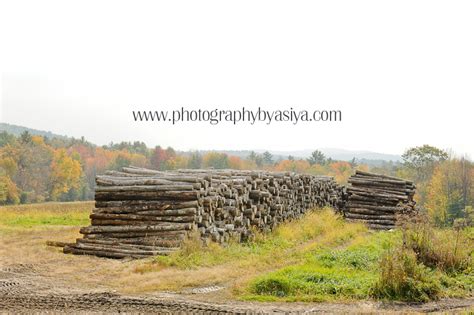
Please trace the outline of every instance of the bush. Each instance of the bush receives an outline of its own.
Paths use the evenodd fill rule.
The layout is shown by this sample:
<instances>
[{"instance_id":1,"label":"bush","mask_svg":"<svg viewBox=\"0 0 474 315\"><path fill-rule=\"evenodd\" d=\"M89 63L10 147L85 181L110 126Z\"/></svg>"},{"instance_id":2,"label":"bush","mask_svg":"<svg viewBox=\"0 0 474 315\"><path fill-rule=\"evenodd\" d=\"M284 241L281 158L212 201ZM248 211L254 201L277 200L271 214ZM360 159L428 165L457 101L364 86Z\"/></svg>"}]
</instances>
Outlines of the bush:
<instances>
[{"instance_id":1,"label":"bush","mask_svg":"<svg viewBox=\"0 0 474 315\"><path fill-rule=\"evenodd\" d=\"M426 266L439 269L448 272L461 272L470 266L471 261L470 252L470 247L472 250L472 245L462 232L461 228L447 230L435 230L429 222L426 216L422 215L417 216L403 221L402 227L403 239L403 245L407 248L411 249L415 252L417 260Z\"/></svg>"},{"instance_id":2,"label":"bush","mask_svg":"<svg viewBox=\"0 0 474 315\"><path fill-rule=\"evenodd\" d=\"M438 230L434 229L425 215L421 214L407 218L401 218L402 242L399 246L393 246L383 255L379 265L379 278L371 290L373 296L379 298L412 301L426 301L438 297L442 286L446 289L468 291L471 287L463 287L469 280L464 274L469 274L472 264L471 260L472 242L463 232L460 227L455 229Z\"/></svg>"},{"instance_id":3,"label":"bush","mask_svg":"<svg viewBox=\"0 0 474 315\"><path fill-rule=\"evenodd\" d=\"M383 299L387 299L409 301L426 301L437 298L441 288L439 281L431 270L417 261L417 254L411 249L403 248L394 248L386 252L383 256L380 263L380 269L379 278L372 288L372 296Z\"/></svg>"}]
</instances>

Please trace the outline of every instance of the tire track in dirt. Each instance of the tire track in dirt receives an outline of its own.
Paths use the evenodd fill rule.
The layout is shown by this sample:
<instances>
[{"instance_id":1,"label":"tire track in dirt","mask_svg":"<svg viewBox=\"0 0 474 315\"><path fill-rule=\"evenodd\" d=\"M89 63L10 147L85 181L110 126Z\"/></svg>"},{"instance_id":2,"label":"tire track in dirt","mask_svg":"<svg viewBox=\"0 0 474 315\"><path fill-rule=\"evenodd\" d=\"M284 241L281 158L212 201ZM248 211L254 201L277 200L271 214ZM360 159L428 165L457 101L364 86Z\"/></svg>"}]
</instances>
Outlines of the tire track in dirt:
<instances>
[{"instance_id":1,"label":"tire track in dirt","mask_svg":"<svg viewBox=\"0 0 474 315\"><path fill-rule=\"evenodd\" d=\"M36 273L33 266L20 264L10 265L0 269L0 313L29 313L34 312L53 313L98 313L102 314L123 313L187 314L273 314L350 313L365 313L378 314L382 313L441 312L474 309L474 298L464 299L452 299L422 304L392 303L380 303L367 301L356 303L314 303L310 304L296 303L267 303L245 302L210 303L199 301L191 297L197 294L212 294L213 290L191 290L189 294L162 294L158 296L141 295L141 296L124 295L100 289L95 290L81 289L70 283L63 283Z\"/></svg>"}]
</instances>

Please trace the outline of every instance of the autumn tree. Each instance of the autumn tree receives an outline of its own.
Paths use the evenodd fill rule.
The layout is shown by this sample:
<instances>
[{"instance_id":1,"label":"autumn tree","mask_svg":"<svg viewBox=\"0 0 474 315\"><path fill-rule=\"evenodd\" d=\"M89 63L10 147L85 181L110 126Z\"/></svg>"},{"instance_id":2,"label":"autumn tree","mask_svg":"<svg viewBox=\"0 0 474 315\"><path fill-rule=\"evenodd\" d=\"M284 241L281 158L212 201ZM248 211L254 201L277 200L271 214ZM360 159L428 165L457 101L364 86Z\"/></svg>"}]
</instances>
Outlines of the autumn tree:
<instances>
[{"instance_id":1,"label":"autumn tree","mask_svg":"<svg viewBox=\"0 0 474 315\"><path fill-rule=\"evenodd\" d=\"M280 171L290 171L300 173L306 173L310 167L310 165L308 161L299 159L301 160L283 160L278 163L275 167L275 170Z\"/></svg>"},{"instance_id":2,"label":"autumn tree","mask_svg":"<svg viewBox=\"0 0 474 315\"><path fill-rule=\"evenodd\" d=\"M163 170L165 167L165 163L168 158L168 156L167 151L161 148L160 146L156 146L151 155L150 160L150 164L151 168L158 170Z\"/></svg>"},{"instance_id":3,"label":"autumn tree","mask_svg":"<svg viewBox=\"0 0 474 315\"><path fill-rule=\"evenodd\" d=\"M337 161L339 162L334 162L328 165L330 170L329 175L332 175L338 183L346 184L348 179L353 173L353 169L350 163L345 161Z\"/></svg>"},{"instance_id":4,"label":"autumn tree","mask_svg":"<svg viewBox=\"0 0 474 315\"><path fill-rule=\"evenodd\" d=\"M472 179L474 172L474 164L464 159L454 159L454 158L438 164L435 168L427 189L427 198L425 206L429 215L437 225L443 226L452 224L455 219L465 217L468 208L474 206L474 189Z\"/></svg>"},{"instance_id":5,"label":"autumn tree","mask_svg":"<svg viewBox=\"0 0 474 315\"><path fill-rule=\"evenodd\" d=\"M129 153L129 155L128 156L130 161L130 165L132 165L138 167L146 167L148 163L146 156L143 155L138 153Z\"/></svg>"},{"instance_id":6,"label":"autumn tree","mask_svg":"<svg viewBox=\"0 0 474 315\"><path fill-rule=\"evenodd\" d=\"M59 200L63 195L67 194L72 190L78 190L81 185L81 181L82 171L81 166L79 162L68 155L65 149L59 149L54 153L54 157L51 166L51 181L50 179L51 191L50 195L52 200Z\"/></svg>"},{"instance_id":7,"label":"autumn tree","mask_svg":"<svg viewBox=\"0 0 474 315\"><path fill-rule=\"evenodd\" d=\"M234 169L243 169L244 161L243 163L242 159L236 156L229 156L228 158L229 164L229 168Z\"/></svg>"},{"instance_id":8,"label":"autumn tree","mask_svg":"<svg viewBox=\"0 0 474 315\"><path fill-rule=\"evenodd\" d=\"M5 170L1 167L0 168L0 204L18 204L20 201L20 193L16 185L12 180L7 174Z\"/></svg>"},{"instance_id":9,"label":"autumn tree","mask_svg":"<svg viewBox=\"0 0 474 315\"><path fill-rule=\"evenodd\" d=\"M172 170L186 168L188 164L188 159L184 156L178 155L176 155L173 157L168 158L166 162L165 163L165 169L170 170Z\"/></svg>"},{"instance_id":10,"label":"autumn tree","mask_svg":"<svg viewBox=\"0 0 474 315\"><path fill-rule=\"evenodd\" d=\"M424 145L406 150L402 156L404 168L400 170L398 175L404 178L409 178L415 181L417 185L416 201L421 205L425 204L427 200L427 194L428 184L436 166L441 162L448 159L448 155L445 151L429 145Z\"/></svg>"},{"instance_id":11,"label":"autumn tree","mask_svg":"<svg viewBox=\"0 0 474 315\"><path fill-rule=\"evenodd\" d=\"M194 169L198 169L202 167L202 157L200 153L196 151L194 152L192 152L191 155L188 160L188 168Z\"/></svg>"},{"instance_id":12,"label":"autumn tree","mask_svg":"<svg viewBox=\"0 0 474 315\"><path fill-rule=\"evenodd\" d=\"M248 161L249 160L255 163L258 168L260 168L262 167L264 163L264 159L262 155L258 154L253 151L251 151L248 157ZM270 158L270 156L266 156L269 158ZM268 154L270 154L269 152Z\"/></svg>"},{"instance_id":13,"label":"autumn tree","mask_svg":"<svg viewBox=\"0 0 474 315\"><path fill-rule=\"evenodd\" d=\"M357 159L354 157L353 157L350 162L352 168L356 168L358 165Z\"/></svg>"},{"instance_id":14,"label":"autumn tree","mask_svg":"<svg viewBox=\"0 0 474 315\"><path fill-rule=\"evenodd\" d=\"M265 151L262 156L263 162L263 163L269 165L267 164L272 164L273 162L273 156L270 152L266 151Z\"/></svg>"},{"instance_id":15,"label":"autumn tree","mask_svg":"<svg viewBox=\"0 0 474 315\"><path fill-rule=\"evenodd\" d=\"M127 167L131 165L131 161L128 155L123 153L118 153L120 154L117 154L113 162L110 167L110 169L116 170L120 170L124 167Z\"/></svg>"},{"instance_id":16,"label":"autumn tree","mask_svg":"<svg viewBox=\"0 0 474 315\"><path fill-rule=\"evenodd\" d=\"M95 186L95 179L96 175L104 173L107 169L110 169L115 158L114 152L103 148L104 147L92 147L89 152L82 151L81 157L83 168L84 177L87 184L84 198L93 198L94 194L93 193Z\"/></svg>"},{"instance_id":17,"label":"autumn tree","mask_svg":"<svg viewBox=\"0 0 474 315\"><path fill-rule=\"evenodd\" d=\"M5 148L5 154L14 159L18 167L17 171L13 179L17 186L21 192L20 198L22 203L33 202L41 202L47 200L49 196L48 182L46 178L50 177L51 169L50 167L53 155L53 149L49 146L45 144L43 138L39 136L32 136L26 132L24 132L15 146Z\"/></svg>"},{"instance_id":18,"label":"autumn tree","mask_svg":"<svg viewBox=\"0 0 474 315\"><path fill-rule=\"evenodd\" d=\"M171 147L168 147L166 150L166 154L167 158L173 158L177 156L175 155L177 155L175 150Z\"/></svg>"},{"instance_id":19,"label":"autumn tree","mask_svg":"<svg viewBox=\"0 0 474 315\"><path fill-rule=\"evenodd\" d=\"M433 172L433 170L437 163L444 161L448 159L448 155L445 151L429 145L425 145L417 147L411 148L405 151L402 157L405 167L414 171L414 179L423 182L428 180Z\"/></svg>"},{"instance_id":20,"label":"autumn tree","mask_svg":"<svg viewBox=\"0 0 474 315\"><path fill-rule=\"evenodd\" d=\"M318 150L314 150L311 155L307 160L310 164L310 165L319 164L323 165L326 161L326 158L324 154L320 151Z\"/></svg>"},{"instance_id":21,"label":"autumn tree","mask_svg":"<svg viewBox=\"0 0 474 315\"><path fill-rule=\"evenodd\" d=\"M328 175L329 173L329 169L328 165L314 164L312 165L311 165L308 171L309 174L316 175Z\"/></svg>"},{"instance_id":22,"label":"autumn tree","mask_svg":"<svg viewBox=\"0 0 474 315\"><path fill-rule=\"evenodd\" d=\"M23 144L27 144L31 143L32 139L32 135L27 131L24 131L20 136L19 141Z\"/></svg>"},{"instance_id":23,"label":"autumn tree","mask_svg":"<svg viewBox=\"0 0 474 315\"><path fill-rule=\"evenodd\" d=\"M204 167L210 168L221 169L229 168L229 162L227 154L223 153L213 152L207 152L203 157L203 163Z\"/></svg>"},{"instance_id":24,"label":"autumn tree","mask_svg":"<svg viewBox=\"0 0 474 315\"><path fill-rule=\"evenodd\" d=\"M13 144L16 140L15 136L10 134L5 131L1 131L3 132L0 132L0 147L3 147L7 145L8 144Z\"/></svg>"},{"instance_id":25,"label":"autumn tree","mask_svg":"<svg viewBox=\"0 0 474 315\"><path fill-rule=\"evenodd\" d=\"M429 216L433 220L435 224L439 225L443 225L447 224L448 218L448 213L449 203L447 179L443 170L438 166L435 170L431 180L428 187L428 192L426 206Z\"/></svg>"},{"instance_id":26,"label":"autumn tree","mask_svg":"<svg viewBox=\"0 0 474 315\"><path fill-rule=\"evenodd\" d=\"M135 153L140 154L146 157L150 154L149 150L144 142L136 141L132 142L125 142L115 143L117 144L112 143L107 146L107 149L112 150L121 151L125 150L131 153Z\"/></svg>"}]
</instances>

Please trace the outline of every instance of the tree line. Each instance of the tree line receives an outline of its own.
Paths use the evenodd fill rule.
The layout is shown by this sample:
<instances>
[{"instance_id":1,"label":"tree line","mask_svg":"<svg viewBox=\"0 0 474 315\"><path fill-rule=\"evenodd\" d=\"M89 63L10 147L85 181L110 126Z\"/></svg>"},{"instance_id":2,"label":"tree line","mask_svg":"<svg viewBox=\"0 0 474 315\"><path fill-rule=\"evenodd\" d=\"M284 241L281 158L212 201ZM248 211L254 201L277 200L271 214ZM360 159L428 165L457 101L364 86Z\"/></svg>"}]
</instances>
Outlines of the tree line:
<instances>
[{"instance_id":1,"label":"tree line","mask_svg":"<svg viewBox=\"0 0 474 315\"><path fill-rule=\"evenodd\" d=\"M97 146L83 139L65 138L50 138L43 136L32 135L26 131L17 137L6 132L0 132L0 204L12 204L57 201L91 200L94 196L95 176L109 170L118 170L125 166L131 165L161 170L170 170L182 168L251 169L259 169L277 171L292 171L302 173L333 176L339 183L345 183L356 169L403 177L414 180L417 185L418 204L439 225L448 225L453 223L455 219L471 216L474 202L474 164L464 157L455 157L440 149L427 145L408 149L402 156L403 162L386 162L376 167L360 164L355 158L351 161L337 161L327 157L316 149L309 158L303 159L290 156L276 159L269 151L261 154L252 151L244 158L220 152L176 152L172 147L164 148L158 146L149 149L143 142L123 142L101 146Z\"/></svg>"}]
</instances>

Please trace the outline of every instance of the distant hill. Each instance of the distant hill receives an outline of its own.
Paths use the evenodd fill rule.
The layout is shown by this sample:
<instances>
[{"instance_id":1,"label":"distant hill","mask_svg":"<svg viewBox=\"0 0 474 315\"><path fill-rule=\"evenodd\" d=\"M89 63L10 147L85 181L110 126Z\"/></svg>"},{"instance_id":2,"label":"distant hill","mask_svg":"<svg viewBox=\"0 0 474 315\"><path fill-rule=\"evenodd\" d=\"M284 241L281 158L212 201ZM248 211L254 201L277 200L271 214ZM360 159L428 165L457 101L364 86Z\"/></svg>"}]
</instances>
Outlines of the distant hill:
<instances>
[{"instance_id":1,"label":"distant hill","mask_svg":"<svg viewBox=\"0 0 474 315\"><path fill-rule=\"evenodd\" d=\"M363 159L368 160L378 160L399 162L403 160L400 155L389 154L369 151L354 151L341 149L331 148L324 148L320 150L326 155L330 156L334 159L343 160L350 160L355 157L358 161Z\"/></svg>"},{"instance_id":2,"label":"distant hill","mask_svg":"<svg viewBox=\"0 0 474 315\"><path fill-rule=\"evenodd\" d=\"M323 152L326 157L329 157L335 160L349 161L355 158L358 160L363 160L361 159L370 160L397 161L402 160L400 155L388 154L376 152L368 151L363 151L349 150L334 148L318 148L317 150ZM314 150L284 151L270 151L272 154L286 156L291 155L297 157L305 158L309 157ZM265 151L258 150L259 154L260 153Z\"/></svg>"},{"instance_id":3,"label":"distant hill","mask_svg":"<svg viewBox=\"0 0 474 315\"><path fill-rule=\"evenodd\" d=\"M368 151L356 151L333 148L322 148L317 150L319 150L325 154L325 156L334 160L351 161L354 157L360 163L377 166L389 161L396 162L400 162L402 156ZM6 123L0 123L0 132L4 131L17 136L26 131L33 135L38 135L50 138L71 139L71 137L55 134L49 131L44 131ZM290 155L297 159L302 158L304 159L309 157L314 150L308 150L286 151L269 151L273 156L275 160L287 159ZM215 150L215 151L244 158L248 157L251 151L252 150ZM266 151L265 149L253 150L260 154ZM201 150L202 153L209 152L206 150Z\"/></svg>"},{"instance_id":4,"label":"distant hill","mask_svg":"<svg viewBox=\"0 0 474 315\"><path fill-rule=\"evenodd\" d=\"M28 131L30 134L35 135L51 138L68 139L69 137L62 135L55 134L49 131L46 131L34 129L16 125L14 125L6 123L0 123L0 132L5 131L16 136L17 136L21 135L24 131Z\"/></svg>"},{"instance_id":5,"label":"distant hill","mask_svg":"<svg viewBox=\"0 0 474 315\"><path fill-rule=\"evenodd\" d=\"M354 158L360 163L377 166L389 161L396 162L401 162L402 160L400 155L387 154L369 151L356 151L332 148L321 148L320 151L323 152L326 157L335 160L350 161ZM297 159L302 158L304 159L309 157L314 150L281 151L276 151L268 150L274 156L274 160L287 159L290 155ZM217 150L217 152L225 153L243 158L247 158L251 151L252 150ZM254 152L261 154L266 150L254 150ZM208 151L200 151L204 153Z\"/></svg>"}]
</instances>

